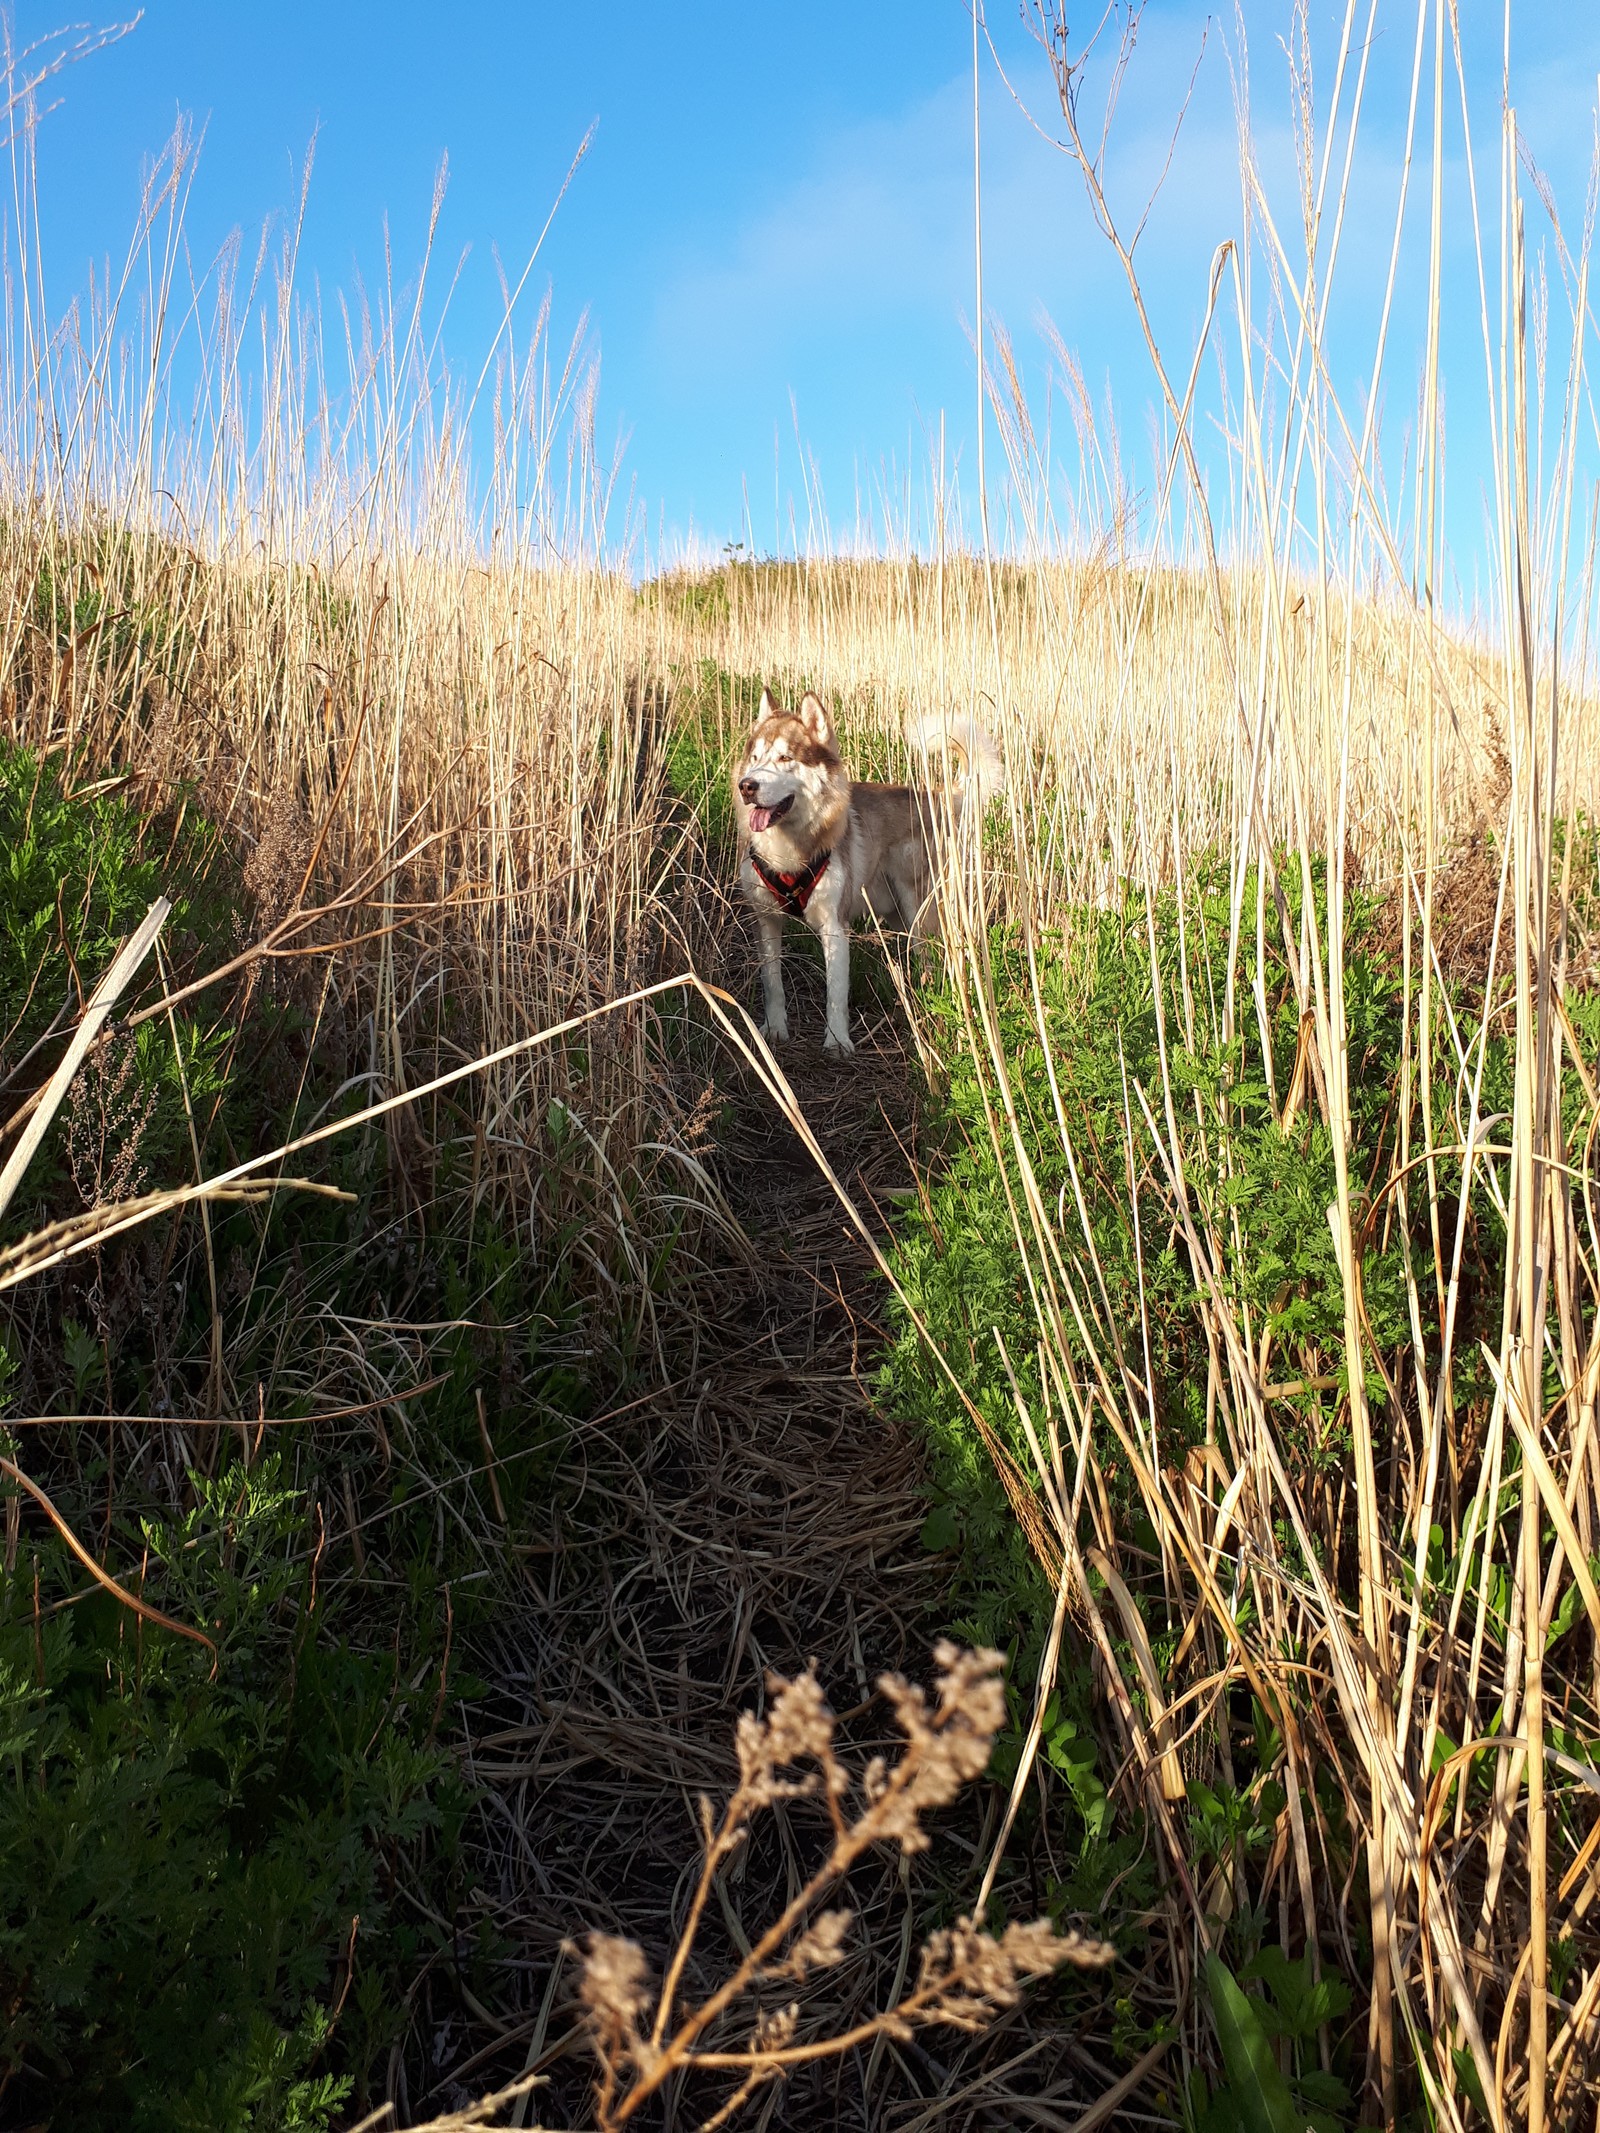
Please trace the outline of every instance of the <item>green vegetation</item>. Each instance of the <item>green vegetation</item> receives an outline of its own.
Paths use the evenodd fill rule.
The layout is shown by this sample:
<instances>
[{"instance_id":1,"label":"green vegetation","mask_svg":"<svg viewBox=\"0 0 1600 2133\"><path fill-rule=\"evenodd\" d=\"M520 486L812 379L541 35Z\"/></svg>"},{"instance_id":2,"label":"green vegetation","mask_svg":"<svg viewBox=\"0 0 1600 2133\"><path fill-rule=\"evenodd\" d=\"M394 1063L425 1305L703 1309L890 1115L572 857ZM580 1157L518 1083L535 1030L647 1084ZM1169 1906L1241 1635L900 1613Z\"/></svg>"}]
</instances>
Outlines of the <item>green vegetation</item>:
<instances>
[{"instance_id":1,"label":"green vegetation","mask_svg":"<svg viewBox=\"0 0 1600 2133\"><path fill-rule=\"evenodd\" d=\"M1310 1957L1292 1963L1279 1948L1269 1947L1246 1968L1243 1977L1262 1981L1262 1995L1249 1996L1224 1963L1213 1955L1206 1963L1207 1988L1227 2077L1225 2086L1213 2093L1198 2069L1193 2078L1185 2112L1193 2133L1320 2133L1335 2133L1346 2122L1351 2099L1348 2084L1315 2066L1317 2032L1350 2012L1351 1989L1337 1978L1314 1979ZM1293 2070L1287 2077L1281 2068L1278 2052L1287 2046Z\"/></svg>"},{"instance_id":2,"label":"green vegetation","mask_svg":"<svg viewBox=\"0 0 1600 2133\"><path fill-rule=\"evenodd\" d=\"M663 760L671 790L692 810L712 861L724 867L732 865L738 841L729 771L741 736L756 717L764 684L760 677L726 673L708 658L673 683L671 720L664 739Z\"/></svg>"},{"instance_id":3,"label":"green vegetation","mask_svg":"<svg viewBox=\"0 0 1600 2133\"><path fill-rule=\"evenodd\" d=\"M398 1654L352 1648L349 1598L320 1596L304 1491L286 1481L281 1457L269 1453L248 1473L238 1462L192 1483L193 1506L180 1518L142 1520L140 1599L183 1623L204 1623L217 1657L93 1590L59 1544L28 1545L0 1589L0 1996L7 2014L0 2077L25 2112L47 2086L73 2126L210 2129L320 2129L352 2091L364 2093L403 2023L403 1986L438 1933L404 1901L400 1886L430 1854L429 1879L445 1889L465 1799L429 1724L438 1681L407 1682Z\"/></svg>"},{"instance_id":4,"label":"green vegetation","mask_svg":"<svg viewBox=\"0 0 1600 2133\"><path fill-rule=\"evenodd\" d=\"M1208 1402L1206 1278L1190 1251L1184 1209L1274 1388L1278 1446L1310 1521L1322 1569L1350 1591L1356 1567L1332 1509L1352 1460L1341 1281L1326 1211L1336 1195L1332 1139L1300 1046L1301 1017L1278 929L1265 932L1259 994L1268 1005L1269 1065L1246 972L1230 1040L1220 1034L1230 952L1226 874L1203 867L1149 904L1141 892L1036 951L1002 928L989 941L989 1009L1016 1119L1014 1135L955 979L921 998L945 1066L927 1148L932 1180L903 1214L890 1259L904 1295L882 1391L926 1436L934 1491L923 1543L948 1555L960 1634L1009 1651L1013 1728L996 1753L997 1777L1016 1768L1055 1595L978 1427L916 1330L912 1310L944 1352L1025 1490L1038 1462L1018 1413L1055 1418L1069 1489L1077 1466L1070 1420L1040 1344L1041 1294L1076 1292L1081 1313L1060 1315L1060 1350L1099 1423L1112 1409L1093 1395L1097 1371L1136 1388L1133 1422L1100 1448L1101 1506L1083 1496L1079 1540L1086 1551L1110 1530L1159 1673L1172 1667L1184 1618L1172 1614L1139 1465L1181 1476L1216 1443L1236 1470L1227 1415ZM1280 1729L1257 1699L1236 1694L1218 1712L1225 1739L1190 1746L1185 1849L1235 1972L1214 1961L1209 1991L1228 2078L1213 2094L1200 2075L1185 2107L1193 2129L1350 2126L1364 2037L1339 2032L1351 1995L1336 1973L1277 1946L1272 1922L1243 1893L1265 1864L1285 1812ZM1345 906L1351 1171L1368 1192L1358 1213L1369 1377L1381 1461L1403 1452L1409 1268L1430 1266L1427 1195L1376 1191L1396 1168L1407 991L1379 901L1353 891ZM1103 1702L1084 1662L1066 1659L1042 1717L1043 1796L1030 1789L1022 1820L1049 1818L1049 1855L1070 1861L1051 1902L1132 1948L1156 1895L1146 1814L1117 1798ZM1482 1164L1469 1191L1456 1334L1458 1403L1481 1413L1492 1390L1479 1346L1498 1326L1506 1239L1494 1178ZM1447 1207L1461 1191L1466 1075L1435 1082L1438 1189ZM1365 1876L1361 1848L1332 1775L1317 1777L1317 1817L1336 1872ZM1493 1029L1468 1071L1480 1075L1479 1116L1510 1110L1511 1043ZM1429 1576L1433 1603L1447 1609L1457 1569L1437 1524ZM1108 1603L1103 1618L1127 1681L1141 1680L1123 1622ZM1031 1194L1048 1218L1033 1250L1019 1249ZM1082 1240L1053 1284L1043 1256L1075 1232ZM1290 937L1302 932L1296 875L1285 869ZM1334 2040L1331 2062L1302 2054L1319 2029ZM1294 2099L1277 2069L1293 2040ZM1138 2022L1126 2034L1130 2053L1157 2034ZM1241 1624L1255 1604L1248 1583L1235 1596ZM1582 1089L1569 1071L1571 1112L1581 1114Z\"/></svg>"},{"instance_id":5,"label":"green vegetation","mask_svg":"<svg viewBox=\"0 0 1600 2133\"><path fill-rule=\"evenodd\" d=\"M52 1039L72 1025L92 985L159 894L174 904L161 945L167 968L185 979L236 947L240 890L215 836L187 804L150 820L132 803L125 778L68 791L61 764L0 741L0 1076L0 1102L7 1086L24 1093L34 1062L53 1066ZM99 1188L88 1169L102 1160L116 1164L124 1197L136 1172L173 1183L193 1177L188 1117L191 1110L204 1129L247 1141L271 1095L261 1075L229 1077L235 1030L225 1021L202 1016L192 1001L172 1015L125 1026L99 1054L88 1076L115 1114L116 1133L94 1132L85 1118L74 1136L71 1109L28 1174L9 1218L37 1221ZM268 1036L282 1017L258 1003L256 1037Z\"/></svg>"},{"instance_id":6,"label":"green vegetation","mask_svg":"<svg viewBox=\"0 0 1600 2133\"><path fill-rule=\"evenodd\" d=\"M1140 893L1069 939L1041 944L1036 998L1026 951L1004 934L991 944L999 1023L1022 1147L995 1140L996 1092L959 1038L960 999L946 990L923 1003L946 1041L935 1182L900 1228L893 1269L997 1437L1028 1466L1012 1378L1032 1413L1048 1410L1029 1284L1013 1243L1011 1208L1024 1205L1023 1165L1049 1208L1080 1206L1092 1252L1082 1263L1090 1319L1109 1328L1117 1366L1153 1389L1157 1462L1176 1468L1219 1427L1207 1410L1203 1283L1186 1244L1173 1183L1142 1113L1175 1127L1189 1217L1215 1250L1223 1286L1283 1362L1284 1454L1304 1487L1324 1482L1348 1461L1341 1281L1325 1211L1336 1194L1332 1140L1309 1084L1288 1107L1299 1051L1300 1015L1280 942L1269 939L1262 989L1272 1004L1270 1071L1247 988L1239 989L1235 1035L1225 1043L1217 1026L1228 980L1229 910L1225 878L1198 872L1183 899L1166 890L1148 915ZM886 1389L928 1428L939 1497L927 1539L958 1548L971 1632L1009 1636L1018 1615L1049 1608L1036 1566L965 1410L904 1316ZM1401 971L1380 949L1381 906L1356 896L1345 911L1353 1174L1376 1181L1392 1153L1405 1006ZM1416 1244L1389 1207L1367 1224L1362 1293L1376 1351L1366 1389L1375 1400L1386 1391L1381 1362L1407 1337L1406 1254ZM1498 1305L1504 1235L1482 1185L1467 1260L1461 1345L1468 1350ZM1493 1114L1509 1101L1507 1046L1492 1042L1484 1066L1481 1111ZM1107 1457L1104 1474L1117 1507L1132 1511L1138 1499L1127 1452ZM1452 1186L1462 1170L1445 1088L1439 1120L1440 1175ZM1099 1345L1068 1324L1064 1338L1081 1367L1100 1360ZM1300 927L1298 886L1289 876L1289 925ZM1129 1142L1145 1146L1130 1194Z\"/></svg>"},{"instance_id":7,"label":"green vegetation","mask_svg":"<svg viewBox=\"0 0 1600 2133\"><path fill-rule=\"evenodd\" d=\"M393 1200L382 1136L360 1130L325 1145L317 1174L340 1198L279 1193L267 1207L215 1207L207 1228L192 1208L42 1274L0 1299L0 1452L48 1492L54 1519L0 1473L0 2122L248 2133L314 2133L382 2095L418 1974L444 1946L468 1975L486 1954L461 1914L460 1836L472 1802L456 1775L451 1740L476 1687L464 1661L526 1497L555 1487L567 1423L587 1390L566 1356L572 1305L554 1273L539 1281L487 1209L462 1226L447 1145L425 1235ZM236 952L248 905L215 837L190 804L149 819L120 779L74 791L70 767L0 743L0 1074L12 1074L10 1108L50 1070L86 990L158 892L173 897L163 966L148 965L126 1016ZM357 1103L336 1029L319 1028L300 995L254 973L106 1036L86 1064L5 1222L10 1235L109 1198L190 1181L198 1156L207 1171ZM61 1527L90 1545L123 1597L88 1580ZM485 1419L496 1445L494 1516L480 1503ZM336 1343L343 1320L366 1329L354 1381ZM317 1424L346 1384L361 1420ZM50 1415L136 1415L131 1423L47 1422ZM552 1122L552 1175L562 1166L560 1119ZM414 1319L435 1328L424 1348L405 1329Z\"/></svg>"}]
</instances>

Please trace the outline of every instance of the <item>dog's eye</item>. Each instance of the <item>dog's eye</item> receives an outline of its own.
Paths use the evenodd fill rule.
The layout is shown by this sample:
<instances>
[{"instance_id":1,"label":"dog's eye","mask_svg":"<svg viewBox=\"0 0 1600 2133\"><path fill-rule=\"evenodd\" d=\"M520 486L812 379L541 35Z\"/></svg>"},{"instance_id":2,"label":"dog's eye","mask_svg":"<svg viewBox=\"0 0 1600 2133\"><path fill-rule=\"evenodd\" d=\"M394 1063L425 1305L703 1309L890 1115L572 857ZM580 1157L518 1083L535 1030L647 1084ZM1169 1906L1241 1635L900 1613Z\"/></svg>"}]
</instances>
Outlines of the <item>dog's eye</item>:
<instances>
[{"instance_id":1,"label":"dog's eye","mask_svg":"<svg viewBox=\"0 0 1600 2133\"><path fill-rule=\"evenodd\" d=\"M779 766L787 765L792 759L788 751L784 750L777 753L773 759L774 763Z\"/></svg>"}]
</instances>

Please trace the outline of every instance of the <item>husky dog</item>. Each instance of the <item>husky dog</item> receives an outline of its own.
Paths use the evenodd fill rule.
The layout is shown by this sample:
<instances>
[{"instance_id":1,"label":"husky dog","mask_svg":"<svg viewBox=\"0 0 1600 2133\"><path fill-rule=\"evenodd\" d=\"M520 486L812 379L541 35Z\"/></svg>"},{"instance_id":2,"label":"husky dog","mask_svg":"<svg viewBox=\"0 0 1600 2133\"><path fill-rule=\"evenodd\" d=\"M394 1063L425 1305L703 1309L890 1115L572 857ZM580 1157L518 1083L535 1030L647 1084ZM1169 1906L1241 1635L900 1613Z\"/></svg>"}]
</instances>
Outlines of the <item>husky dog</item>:
<instances>
[{"instance_id":1,"label":"husky dog","mask_svg":"<svg viewBox=\"0 0 1600 2133\"><path fill-rule=\"evenodd\" d=\"M865 909L882 921L896 912L917 938L933 929L933 879L947 836L969 804L981 811L1004 784L1003 765L992 741L971 719L922 719L906 729L912 750L952 749L965 774L950 792L853 781L843 764L830 715L818 695L807 693L796 712L786 713L764 688L757 717L732 772L741 847L740 885L760 920L765 1036L776 1043L789 1037L781 968L784 918L802 918L822 939L826 968L826 1052L843 1056L855 1051L848 1030L849 934L852 920Z\"/></svg>"}]
</instances>

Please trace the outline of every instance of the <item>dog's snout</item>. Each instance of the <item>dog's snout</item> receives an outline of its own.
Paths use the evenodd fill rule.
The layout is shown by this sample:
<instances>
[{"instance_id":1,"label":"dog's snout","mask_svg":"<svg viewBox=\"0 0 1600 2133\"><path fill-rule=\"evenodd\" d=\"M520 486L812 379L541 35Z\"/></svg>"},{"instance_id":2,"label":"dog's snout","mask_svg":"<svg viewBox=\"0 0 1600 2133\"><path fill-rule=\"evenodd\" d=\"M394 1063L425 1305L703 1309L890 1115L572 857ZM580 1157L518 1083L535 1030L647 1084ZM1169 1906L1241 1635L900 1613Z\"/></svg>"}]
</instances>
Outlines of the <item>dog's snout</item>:
<instances>
[{"instance_id":1,"label":"dog's snout","mask_svg":"<svg viewBox=\"0 0 1600 2133\"><path fill-rule=\"evenodd\" d=\"M759 789L755 780L746 776L739 781L738 791L741 799L748 803L753 804L757 801Z\"/></svg>"}]
</instances>

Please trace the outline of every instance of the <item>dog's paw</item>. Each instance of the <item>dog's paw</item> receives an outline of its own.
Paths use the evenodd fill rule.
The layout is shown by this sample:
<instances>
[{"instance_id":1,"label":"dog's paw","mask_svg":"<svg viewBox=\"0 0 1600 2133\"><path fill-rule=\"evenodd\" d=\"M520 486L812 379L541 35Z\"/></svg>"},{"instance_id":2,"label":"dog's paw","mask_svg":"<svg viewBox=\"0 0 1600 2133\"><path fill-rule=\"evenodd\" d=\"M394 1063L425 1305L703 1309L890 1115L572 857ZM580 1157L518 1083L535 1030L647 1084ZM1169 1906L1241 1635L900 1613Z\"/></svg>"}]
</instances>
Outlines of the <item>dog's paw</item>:
<instances>
[{"instance_id":1,"label":"dog's paw","mask_svg":"<svg viewBox=\"0 0 1600 2133\"><path fill-rule=\"evenodd\" d=\"M823 1044L824 1053L831 1056L839 1057L852 1056L857 1048L847 1035L829 1030L825 1036Z\"/></svg>"},{"instance_id":2,"label":"dog's paw","mask_svg":"<svg viewBox=\"0 0 1600 2133\"><path fill-rule=\"evenodd\" d=\"M790 1035L786 1018L778 1021L763 1021L760 1033L769 1044L788 1043Z\"/></svg>"}]
</instances>

